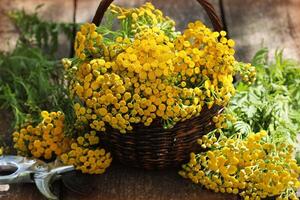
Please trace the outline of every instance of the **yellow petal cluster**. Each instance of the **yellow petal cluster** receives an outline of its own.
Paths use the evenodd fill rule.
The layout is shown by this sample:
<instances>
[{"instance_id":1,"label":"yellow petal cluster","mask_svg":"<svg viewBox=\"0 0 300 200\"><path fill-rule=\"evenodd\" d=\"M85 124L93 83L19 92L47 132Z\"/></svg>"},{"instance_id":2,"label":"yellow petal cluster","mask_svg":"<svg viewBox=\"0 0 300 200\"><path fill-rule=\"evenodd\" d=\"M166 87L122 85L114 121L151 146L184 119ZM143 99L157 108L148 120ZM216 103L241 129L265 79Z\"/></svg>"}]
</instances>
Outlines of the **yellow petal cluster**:
<instances>
[{"instance_id":1,"label":"yellow petal cluster","mask_svg":"<svg viewBox=\"0 0 300 200\"><path fill-rule=\"evenodd\" d=\"M242 81L250 85L251 84L255 82L256 78L256 69L255 67L248 63L247 64L243 63L236 63L235 68L235 70L239 72L239 75Z\"/></svg>"},{"instance_id":2,"label":"yellow petal cluster","mask_svg":"<svg viewBox=\"0 0 300 200\"><path fill-rule=\"evenodd\" d=\"M53 157L61 155L65 148L65 145L67 145L67 141L64 137L64 115L61 111L56 112L52 112L42 111L41 114L42 120L39 124L35 126L30 124L25 127L20 129L20 130L13 133L13 137L14 147L18 152L18 154L26 156L33 156L37 158L43 158L47 160L52 159Z\"/></svg>"},{"instance_id":3,"label":"yellow petal cluster","mask_svg":"<svg viewBox=\"0 0 300 200\"><path fill-rule=\"evenodd\" d=\"M197 142L203 145L210 148L205 152L197 154L191 153L190 159L189 163L183 166L183 170L179 172L183 177L191 179L194 183L203 185L203 186L216 192L238 194L245 199L251 199L255 200L263 198L276 196L278 200L285 199L298 199L295 192L300 185L298 178L300 173L300 168L293 157L293 147L282 143L273 143L265 130L259 132L250 134L244 139L240 134L232 138L220 137L218 139L213 135L205 136Z\"/></svg>"},{"instance_id":4,"label":"yellow petal cluster","mask_svg":"<svg viewBox=\"0 0 300 200\"><path fill-rule=\"evenodd\" d=\"M161 10L155 8L151 3L145 3L145 4L138 8L125 8L117 6L113 4L109 7L111 12L116 14L118 19L122 22L126 22L128 20L132 21L131 27L130 27L133 34L151 28L156 27L163 31L171 36L173 32L175 29L175 22L171 19L170 18L163 15L162 11L159 11Z\"/></svg>"},{"instance_id":5,"label":"yellow petal cluster","mask_svg":"<svg viewBox=\"0 0 300 200\"><path fill-rule=\"evenodd\" d=\"M209 108L216 104L222 106L226 105L235 91L233 84L234 65L235 61L234 54L234 40L225 38L227 32L221 31L220 33L212 31L199 21L194 23L190 23L182 35L178 36L174 42L177 55L174 62L177 64L174 71L178 72L180 83L182 87L193 88L196 86L200 88L205 97L202 101L206 102Z\"/></svg>"},{"instance_id":6,"label":"yellow petal cluster","mask_svg":"<svg viewBox=\"0 0 300 200\"><path fill-rule=\"evenodd\" d=\"M91 132L86 134L82 136L77 137L76 141L71 143L71 150L61 155L60 158L64 164L69 165L74 165L77 170L81 170L83 173L96 174L101 174L105 172L106 168L110 166L112 159L110 153L105 151L105 149L98 147L99 141L99 137L97 136L95 131L91 131Z\"/></svg>"},{"instance_id":7,"label":"yellow petal cluster","mask_svg":"<svg viewBox=\"0 0 300 200\"><path fill-rule=\"evenodd\" d=\"M122 134L132 130L134 124L142 123L146 126L150 126L154 120L160 120L165 128L172 128L177 122L186 120L199 115L205 106L209 109L215 105L226 106L230 98L235 92L233 84L234 66L235 62L234 55L234 41L226 38L226 32L213 32L199 21L189 24L186 30L181 34L171 34L172 30L166 31L157 25L168 20L162 14L148 3L140 8L134 9L125 9L113 6L111 11L122 15L121 21L140 27L140 23L148 26L110 40L106 35L101 35L101 30L93 24L85 24L77 34L75 48L76 56L73 62L64 59L65 66L70 82L70 91L74 99L79 100L74 107L76 113L78 126L87 126L97 131L105 131L107 125L119 130ZM102 42L97 43L96 38L101 37ZM93 47L98 51L92 51Z\"/></svg>"},{"instance_id":8,"label":"yellow petal cluster","mask_svg":"<svg viewBox=\"0 0 300 200\"><path fill-rule=\"evenodd\" d=\"M82 25L80 30L76 35L74 46L75 50L75 54L79 59L83 61L90 57L92 58L96 58L102 55L106 60L114 58L119 52L123 50L130 41L127 39L122 39L122 37L118 37L116 38L116 42L118 42L118 45L114 44L106 45L103 37L102 34L98 33L99 32L99 28L97 28L95 24L87 24L89 23Z\"/></svg>"},{"instance_id":9,"label":"yellow petal cluster","mask_svg":"<svg viewBox=\"0 0 300 200\"><path fill-rule=\"evenodd\" d=\"M226 123L229 121L234 123L235 121L236 123L236 118L232 115L229 113L222 113L220 114L219 114L213 117L213 121L215 125L215 128L220 132L222 132L222 129L227 128L228 124Z\"/></svg>"}]
</instances>

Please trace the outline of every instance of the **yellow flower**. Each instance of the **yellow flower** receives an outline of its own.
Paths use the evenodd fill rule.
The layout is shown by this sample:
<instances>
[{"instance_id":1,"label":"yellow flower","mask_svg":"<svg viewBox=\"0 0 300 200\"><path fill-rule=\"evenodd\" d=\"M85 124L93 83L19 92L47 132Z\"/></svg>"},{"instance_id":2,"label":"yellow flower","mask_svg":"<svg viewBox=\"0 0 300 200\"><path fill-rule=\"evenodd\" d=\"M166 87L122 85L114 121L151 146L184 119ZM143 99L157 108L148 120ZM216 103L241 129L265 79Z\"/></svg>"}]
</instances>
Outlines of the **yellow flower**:
<instances>
[{"instance_id":1,"label":"yellow flower","mask_svg":"<svg viewBox=\"0 0 300 200\"><path fill-rule=\"evenodd\" d=\"M207 188L218 192L239 194L246 199L250 196L256 199L265 198L271 196L285 195L286 197L293 198L298 184L299 172L295 173L294 169L298 168L295 161L287 161L291 158L275 156L272 154L261 154L264 150L264 142L269 148L275 144L268 143L269 139L264 140L263 137L269 137L265 131L249 135L245 138L235 137L228 139L221 135L219 139L215 138L214 134L208 136L204 136L199 140L199 144L207 146L218 142L218 148L213 148L205 152L197 154L191 154L189 163L184 165L183 169L180 173L183 177L191 179L195 183L204 185ZM286 151L286 149L279 150L272 147L273 151ZM252 149L248 149L250 141ZM285 192L290 190L290 194ZM284 152L276 152L281 154ZM287 184L289 181L290 185Z\"/></svg>"}]
</instances>

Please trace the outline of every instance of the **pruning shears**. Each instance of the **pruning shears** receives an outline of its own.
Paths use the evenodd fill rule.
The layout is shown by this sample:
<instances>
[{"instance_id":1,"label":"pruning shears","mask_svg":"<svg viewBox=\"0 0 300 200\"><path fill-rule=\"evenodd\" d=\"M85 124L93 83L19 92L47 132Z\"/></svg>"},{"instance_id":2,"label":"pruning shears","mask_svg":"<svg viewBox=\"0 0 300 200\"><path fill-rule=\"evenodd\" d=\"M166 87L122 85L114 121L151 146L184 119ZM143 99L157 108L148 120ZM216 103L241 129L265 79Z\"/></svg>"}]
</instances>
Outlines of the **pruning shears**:
<instances>
[{"instance_id":1,"label":"pruning shears","mask_svg":"<svg viewBox=\"0 0 300 200\"><path fill-rule=\"evenodd\" d=\"M51 163L46 163L40 160L36 159L31 159L20 156L16 156L6 155L0 157L0 184L28 183L35 183L40 192L47 198L52 200L56 200L59 198L51 192L51 184L56 180L60 179L62 174L69 172L74 170L74 166L70 165L66 166L62 165L59 161L55 161Z\"/></svg>"}]
</instances>

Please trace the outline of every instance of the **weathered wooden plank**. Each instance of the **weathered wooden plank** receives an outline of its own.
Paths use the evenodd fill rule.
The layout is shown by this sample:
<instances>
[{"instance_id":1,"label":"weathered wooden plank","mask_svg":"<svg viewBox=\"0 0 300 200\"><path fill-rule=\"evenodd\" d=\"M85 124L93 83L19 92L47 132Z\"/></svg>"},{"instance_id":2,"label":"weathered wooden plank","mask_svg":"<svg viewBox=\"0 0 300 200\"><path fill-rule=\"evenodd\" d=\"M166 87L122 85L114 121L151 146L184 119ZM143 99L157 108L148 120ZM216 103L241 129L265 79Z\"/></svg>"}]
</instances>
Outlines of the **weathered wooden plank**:
<instances>
[{"instance_id":1,"label":"weathered wooden plank","mask_svg":"<svg viewBox=\"0 0 300 200\"><path fill-rule=\"evenodd\" d=\"M174 2L174 0L156 0L152 2L156 7L160 9L168 16L175 20L178 30L182 30L186 27L188 23L196 20L200 20L211 26L208 18L205 12L197 2L196 0L182 1L178 1ZM100 0L91 0L87 1L77 0L76 22L90 22L92 19L99 4ZM127 7L132 7L139 6L148 1L146 0L130 0L132 1L124 0L118 0L114 1L115 4ZM220 17L220 11L219 0L213 0L209 2L211 2L214 6Z\"/></svg>"},{"instance_id":2,"label":"weathered wooden plank","mask_svg":"<svg viewBox=\"0 0 300 200\"><path fill-rule=\"evenodd\" d=\"M189 181L183 179L177 174L177 170L153 171L145 171L138 169L131 168L120 165L114 165L103 175L95 175L89 179L85 179L83 188L91 187L94 190L88 189L86 195L80 195L64 187L61 189L61 200L91 200L89 199L98 200L148 200L152 199L159 200L183 200L181 199L190 200L237 200L239 197L226 194L216 193L207 190L201 189L201 187L194 185ZM34 184L21 184L19 185L10 185L10 189L6 192L0 192L0 199L4 200L8 199L13 200L43 200L45 199L38 191Z\"/></svg>"},{"instance_id":3,"label":"weathered wooden plank","mask_svg":"<svg viewBox=\"0 0 300 200\"><path fill-rule=\"evenodd\" d=\"M94 184L90 184L96 188L88 196L84 196L79 199L84 200L93 199L98 200L102 199L119 200L148 200L152 199L159 200L184 200L182 199L191 200L229 200L237 199L237 197L221 194L217 194L207 190L201 189L202 188L191 183L191 182L180 177L175 169L159 171L145 171L141 169L137 169L119 165L113 165L105 174L95 177L90 181ZM76 198L76 194L69 191L64 192L65 200L71 200Z\"/></svg>"},{"instance_id":4,"label":"weathered wooden plank","mask_svg":"<svg viewBox=\"0 0 300 200\"><path fill-rule=\"evenodd\" d=\"M17 0L1 0L0 3L0 50L5 51L11 50L15 46L18 36L17 31L7 16L7 13L12 10L23 9L28 12L34 12L37 6L43 4L44 6L38 10L42 19L46 19L51 21L68 22L73 22L74 8L74 0L60 1L62 0L25 0L21 1ZM64 48L57 54L65 55L67 56L70 50L70 44L66 44L66 39L64 37L60 37L61 45Z\"/></svg>"},{"instance_id":5,"label":"weathered wooden plank","mask_svg":"<svg viewBox=\"0 0 300 200\"><path fill-rule=\"evenodd\" d=\"M228 30L232 38L236 40L238 57L242 59L250 60L251 56L263 45L270 48L273 51L279 48L285 48L285 54L293 58L300 58L300 11L300 0L263 0L265 1L258 0L252 1L254 0L223 0L225 14Z\"/></svg>"},{"instance_id":6,"label":"weathered wooden plank","mask_svg":"<svg viewBox=\"0 0 300 200\"><path fill-rule=\"evenodd\" d=\"M22 184L20 185L10 185L10 186L9 190L4 192L0 192L0 199L3 200L46 200L38 191L33 184Z\"/></svg>"}]
</instances>

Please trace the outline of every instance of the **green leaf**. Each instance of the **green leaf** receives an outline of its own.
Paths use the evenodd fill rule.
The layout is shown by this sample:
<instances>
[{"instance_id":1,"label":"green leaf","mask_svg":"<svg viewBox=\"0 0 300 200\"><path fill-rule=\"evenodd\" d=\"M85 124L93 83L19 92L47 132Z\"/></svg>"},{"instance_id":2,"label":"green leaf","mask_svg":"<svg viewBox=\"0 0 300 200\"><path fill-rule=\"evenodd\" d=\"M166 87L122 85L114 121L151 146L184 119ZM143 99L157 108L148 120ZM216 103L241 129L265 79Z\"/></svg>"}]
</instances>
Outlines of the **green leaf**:
<instances>
[{"instance_id":1,"label":"green leaf","mask_svg":"<svg viewBox=\"0 0 300 200\"><path fill-rule=\"evenodd\" d=\"M246 135L250 133L251 133L252 129L251 129L250 125L243 121L236 121L238 122L234 123L234 128L237 133L241 133Z\"/></svg>"}]
</instances>

